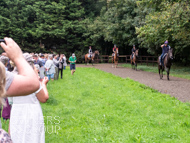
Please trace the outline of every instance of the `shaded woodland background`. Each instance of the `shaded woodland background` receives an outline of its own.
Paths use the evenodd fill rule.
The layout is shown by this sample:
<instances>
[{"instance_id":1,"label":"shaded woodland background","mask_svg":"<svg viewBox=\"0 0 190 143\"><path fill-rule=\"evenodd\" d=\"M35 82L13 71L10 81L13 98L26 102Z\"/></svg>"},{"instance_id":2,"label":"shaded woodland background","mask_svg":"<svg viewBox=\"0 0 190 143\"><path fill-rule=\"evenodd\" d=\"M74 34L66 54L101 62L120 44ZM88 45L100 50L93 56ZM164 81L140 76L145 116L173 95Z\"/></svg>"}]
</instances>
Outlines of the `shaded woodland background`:
<instances>
[{"instance_id":1,"label":"shaded woodland background","mask_svg":"<svg viewBox=\"0 0 190 143\"><path fill-rule=\"evenodd\" d=\"M30 52L40 52L44 53L54 51L58 53L63 53L68 56L73 52L80 57L88 52L88 48L91 44L93 50L98 49L101 54L105 54L107 55L112 53L113 44L116 44L119 48L120 55L127 55L131 53L132 44L135 44L140 50L141 55L157 55L161 54L161 50L160 45L164 43L165 40L169 40L169 44L174 49L175 61L180 62L186 65L190 62L190 11L190 4L188 0L108 0L28 0L1 0L0 3L0 34L0 38L6 37L12 37L21 47L23 51Z\"/></svg>"}]
</instances>

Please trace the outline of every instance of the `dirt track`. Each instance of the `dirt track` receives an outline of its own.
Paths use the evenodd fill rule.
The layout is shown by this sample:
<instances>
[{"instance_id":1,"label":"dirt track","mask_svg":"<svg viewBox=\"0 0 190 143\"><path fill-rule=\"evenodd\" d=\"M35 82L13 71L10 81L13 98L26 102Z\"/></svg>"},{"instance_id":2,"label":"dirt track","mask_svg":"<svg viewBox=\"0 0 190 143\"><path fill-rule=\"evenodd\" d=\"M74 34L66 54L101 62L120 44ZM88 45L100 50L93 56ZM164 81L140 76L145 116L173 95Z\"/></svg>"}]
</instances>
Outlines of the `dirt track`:
<instances>
[{"instance_id":1,"label":"dirt track","mask_svg":"<svg viewBox=\"0 0 190 143\"><path fill-rule=\"evenodd\" d=\"M95 64L93 67L99 69L103 71L108 72L121 77L123 78L127 78L128 77L132 79L148 86L159 91L159 92L169 94L172 96L176 97L179 100L185 102L190 102L190 80L183 79L170 76L170 81L167 80L165 74L163 80L160 80L159 75L155 73L148 72L142 71L135 71L129 68L117 67L119 68L112 68L112 65L110 64ZM92 67L91 65L77 65L77 67Z\"/></svg>"}]
</instances>

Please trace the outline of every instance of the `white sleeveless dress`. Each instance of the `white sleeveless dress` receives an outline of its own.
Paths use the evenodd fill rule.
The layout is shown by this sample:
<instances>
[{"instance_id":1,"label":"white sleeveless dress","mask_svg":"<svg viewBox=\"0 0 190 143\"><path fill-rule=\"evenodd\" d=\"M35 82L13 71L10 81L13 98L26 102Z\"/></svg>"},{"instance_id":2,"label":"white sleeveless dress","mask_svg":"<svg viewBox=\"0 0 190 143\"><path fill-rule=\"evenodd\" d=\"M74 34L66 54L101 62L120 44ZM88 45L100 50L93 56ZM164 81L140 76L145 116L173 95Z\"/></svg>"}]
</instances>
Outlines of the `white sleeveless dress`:
<instances>
[{"instance_id":1,"label":"white sleeveless dress","mask_svg":"<svg viewBox=\"0 0 190 143\"><path fill-rule=\"evenodd\" d=\"M10 132L13 143L45 143L44 121L42 110L39 102L36 96L36 92L32 94L25 96L23 96L13 97L13 103L11 111L10 124Z\"/></svg>"}]
</instances>

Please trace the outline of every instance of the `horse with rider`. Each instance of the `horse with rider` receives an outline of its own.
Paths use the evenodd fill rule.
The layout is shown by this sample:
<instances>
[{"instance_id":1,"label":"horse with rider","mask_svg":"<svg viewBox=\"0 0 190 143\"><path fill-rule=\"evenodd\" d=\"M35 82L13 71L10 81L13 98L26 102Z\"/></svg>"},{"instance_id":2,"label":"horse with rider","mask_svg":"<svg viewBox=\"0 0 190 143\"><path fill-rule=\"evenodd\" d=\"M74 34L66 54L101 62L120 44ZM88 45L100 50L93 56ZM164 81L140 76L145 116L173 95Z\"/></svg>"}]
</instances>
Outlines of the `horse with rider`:
<instances>
[{"instance_id":1,"label":"horse with rider","mask_svg":"<svg viewBox=\"0 0 190 143\"><path fill-rule=\"evenodd\" d=\"M168 40L166 40L162 46L161 44L162 52L161 56L159 56L158 61L158 67L160 78L161 80L163 77L163 71L166 70L167 74L167 78L169 81L169 74L172 63L173 57L173 49L171 49L171 48L168 44Z\"/></svg>"},{"instance_id":2,"label":"horse with rider","mask_svg":"<svg viewBox=\"0 0 190 143\"><path fill-rule=\"evenodd\" d=\"M117 67L119 58L119 51L118 46L117 48L115 44L113 48L112 59L112 67L114 67L113 62L115 65L115 69Z\"/></svg>"},{"instance_id":3,"label":"horse with rider","mask_svg":"<svg viewBox=\"0 0 190 143\"><path fill-rule=\"evenodd\" d=\"M134 69L138 70L137 69L137 63L138 53L139 49L136 49L135 45L133 45L133 47L131 51L132 51L132 55L131 53L130 58L132 69L133 67L134 65Z\"/></svg>"},{"instance_id":4,"label":"horse with rider","mask_svg":"<svg viewBox=\"0 0 190 143\"><path fill-rule=\"evenodd\" d=\"M92 66L93 65L95 57L96 58L98 58L99 54L99 51L97 50L93 52L92 49L91 45L90 47L89 45L89 49L87 54L85 54L85 62L86 64L89 63L90 60L92 62Z\"/></svg>"}]
</instances>

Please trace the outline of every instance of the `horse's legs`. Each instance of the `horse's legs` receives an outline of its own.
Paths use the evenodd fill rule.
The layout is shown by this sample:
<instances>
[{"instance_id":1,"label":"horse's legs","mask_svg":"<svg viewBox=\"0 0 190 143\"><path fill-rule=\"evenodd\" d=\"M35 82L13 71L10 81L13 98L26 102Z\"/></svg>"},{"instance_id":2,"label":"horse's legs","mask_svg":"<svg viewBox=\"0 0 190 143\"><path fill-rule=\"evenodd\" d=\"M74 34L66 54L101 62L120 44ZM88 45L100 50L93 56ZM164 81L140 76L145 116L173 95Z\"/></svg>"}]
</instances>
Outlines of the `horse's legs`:
<instances>
[{"instance_id":1,"label":"horse's legs","mask_svg":"<svg viewBox=\"0 0 190 143\"><path fill-rule=\"evenodd\" d=\"M132 70L134 68L134 64L132 60L131 67L132 65Z\"/></svg>"},{"instance_id":2,"label":"horse's legs","mask_svg":"<svg viewBox=\"0 0 190 143\"><path fill-rule=\"evenodd\" d=\"M163 71L162 66L158 65L160 78L161 80L163 77Z\"/></svg>"},{"instance_id":3,"label":"horse's legs","mask_svg":"<svg viewBox=\"0 0 190 143\"><path fill-rule=\"evenodd\" d=\"M114 61L114 57L112 55L112 69L114 67L113 63Z\"/></svg>"},{"instance_id":4,"label":"horse's legs","mask_svg":"<svg viewBox=\"0 0 190 143\"><path fill-rule=\"evenodd\" d=\"M135 71L135 69L136 63L134 62L136 61L133 61L133 66Z\"/></svg>"},{"instance_id":5,"label":"horse's legs","mask_svg":"<svg viewBox=\"0 0 190 143\"><path fill-rule=\"evenodd\" d=\"M132 56L130 55L131 68L133 69L133 64L132 66L133 61L132 60Z\"/></svg>"},{"instance_id":6,"label":"horse's legs","mask_svg":"<svg viewBox=\"0 0 190 143\"><path fill-rule=\"evenodd\" d=\"M117 68L117 61L115 61L115 68Z\"/></svg>"},{"instance_id":7,"label":"horse's legs","mask_svg":"<svg viewBox=\"0 0 190 143\"><path fill-rule=\"evenodd\" d=\"M160 69L159 62L158 64L158 68L160 79L161 79Z\"/></svg>"},{"instance_id":8,"label":"horse's legs","mask_svg":"<svg viewBox=\"0 0 190 143\"><path fill-rule=\"evenodd\" d=\"M167 71L167 78L169 81L169 76L170 68L168 68Z\"/></svg>"},{"instance_id":9,"label":"horse's legs","mask_svg":"<svg viewBox=\"0 0 190 143\"><path fill-rule=\"evenodd\" d=\"M161 73L162 77L163 79L163 76L164 68L165 67L161 66L162 70L162 75Z\"/></svg>"},{"instance_id":10,"label":"horse's legs","mask_svg":"<svg viewBox=\"0 0 190 143\"><path fill-rule=\"evenodd\" d=\"M85 56L85 63L87 66L87 58Z\"/></svg>"},{"instance_id":11,"label":"horse's legs","mask_svg":"<svg viewBox=\"0 0 190 143\"><path fill-rule=\"evenodd\" d=\"M131 68L133 68L132 63L132 59L131 62Z\"/></svg>"},{"instance_id":12,"label":"horse's legs","mask_svg":"<svg viewBox=\"0 0 190 143\"><path fill-rule=\"evenodd\" d=\"M92 60L91 63L92 61L92 65L93 67L94 60L93 58Z\"/></svg>"},{"instance_id":13,"label":"horse's legs","mask_svg":"<svg viewBox=\"0 0 190 143\"><path fill-rule=\"evenodd\" d=\"M135 63L135 66L137 72L137 63Z\"/></svg>"}]
</instances>

